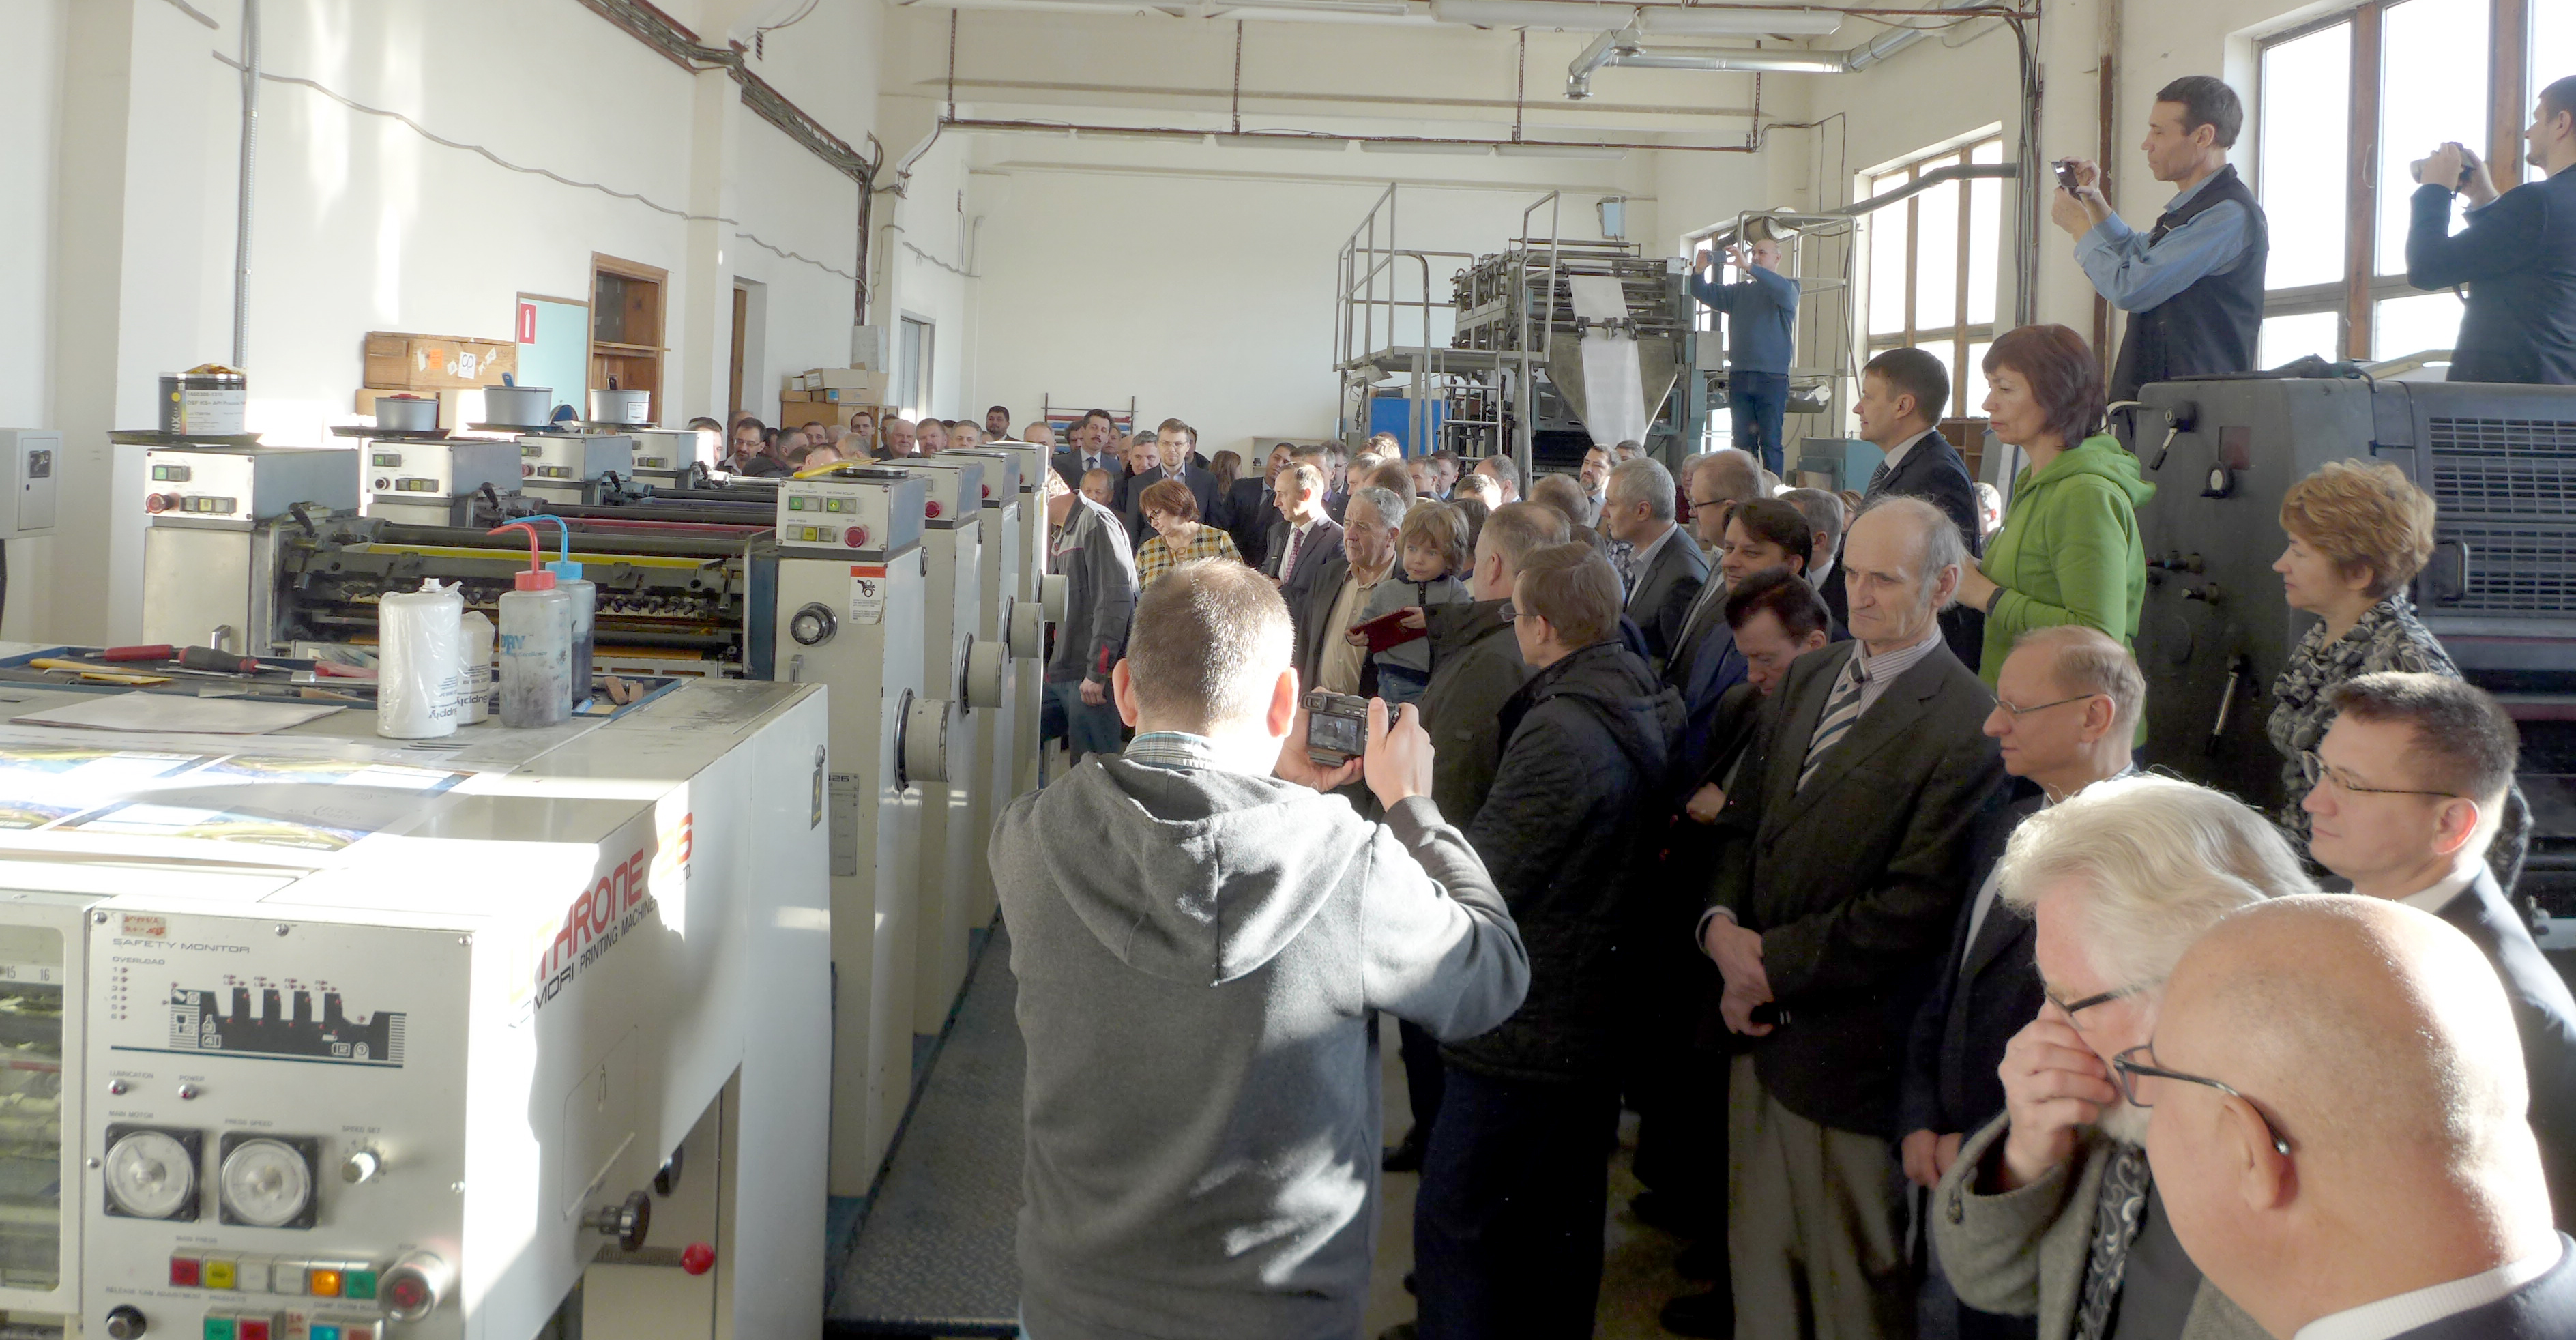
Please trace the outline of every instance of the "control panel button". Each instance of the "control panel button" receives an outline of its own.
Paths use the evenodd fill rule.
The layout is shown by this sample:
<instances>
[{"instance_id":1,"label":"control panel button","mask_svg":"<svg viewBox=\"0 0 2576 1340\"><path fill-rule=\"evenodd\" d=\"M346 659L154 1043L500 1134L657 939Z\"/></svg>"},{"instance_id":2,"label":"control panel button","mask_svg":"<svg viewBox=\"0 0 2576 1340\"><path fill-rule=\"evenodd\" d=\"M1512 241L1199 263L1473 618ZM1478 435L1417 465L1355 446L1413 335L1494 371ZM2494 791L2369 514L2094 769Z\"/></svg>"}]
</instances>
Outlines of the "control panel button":
<instances>
[{"instance_id":1,"label":"control panel button","mask_svg":"<svg viewBox=\"0 0 2576 1340\"><path fill-rule=\"evenodd\" d=\"M307 1272L307 1291L311 1296L327 1298L342 1296L344 1280L343 1271L337 1267L315 1266Z\"/></svg>"},{"instance_id":2,"label":"control panel button","mask_svg":"<svg viewBox=\"0 0 2576 1340\"><path fill-rule=\"evenodd\" d=\"M219 1290L232 1290L238 1288L238 1262L231 1258L208 1257L204 1261L201 1276L205 1288Z\"/></svg>"},{"instance_id":3,"label":"control panel button","mask_svg":"<svg viewBox=\"0 0 2576 1340\"><path fill-rule=\"evenodd\" d=\"M926 502L925 509L925 516L931 519L937 519L942 516L944 510L942 504L936 500Z\"/></svg>"},{"instance_id":4,"label":"control panel button","mask_svg":"<svg viewBox=\"0 0 2576 1340\"><path fill-rule=\"evenodd\" d=\"M342 1296L351 1300L371 1301L378 1297L379 1289L379 1277L374 1267L351 1265L342 1270Z\"/></svg>"},{"instance_id":5,"label":"control panel button","mask_svg":"<svg viewBox=\"0 0 2576 1340\"><path fill-rule=\"evenodd\" d=\"M148 1321L140 1310L130 1305L118 1305L109 1311L105 1320L104 1329L111 1340L135 1340L148 1332Z\"/></svg>"},{"instance_id":6,"label":"control panel button","mask_svg":"<svg viewBox=\"0 0 2576 1340\"><path fill-rule=\"evenodd\" d=\"M432 1253L416 1251L402 1257L385 1272L381 1284L381 1298L388 1312L397 1321L417 1321L431 1314L438 1306L452 1279L452 1270L441 1258Z\"/></svg>"},{"instance_id":7,"label":"control panel button","mask_svg":"<svg viewBox=\"0 0 2576 1340\"><path fill-rule=\"evenodd\" d=\"M174 1254L169 1261L169 1284L174 1287L201 1287L203 1283L203 1260L194 1253L184 1254Z\"/></svg>"},{"instance_id":8,"label":"control panel button","mask_svg":"<svg viewBox=\"0 0 2576 1340\"><path fill-rule=\"evenodd\" d=\"M210 1315L204 1319L202 1333L204 1340L238 1340L238 1330L236 1320L230 1317Z\"/></svg>"},{"instance_id":9,"label":"control panel button","mask_svg":"<svg viewBox=\"0 0 2576 1340\"><path fill-rule=\"evenodd\" d=\"M843 541L846 546L853 548L865 547L869 534L868 529L863 525L852 525L844 532Z\"/></svg>"}]
</instances>

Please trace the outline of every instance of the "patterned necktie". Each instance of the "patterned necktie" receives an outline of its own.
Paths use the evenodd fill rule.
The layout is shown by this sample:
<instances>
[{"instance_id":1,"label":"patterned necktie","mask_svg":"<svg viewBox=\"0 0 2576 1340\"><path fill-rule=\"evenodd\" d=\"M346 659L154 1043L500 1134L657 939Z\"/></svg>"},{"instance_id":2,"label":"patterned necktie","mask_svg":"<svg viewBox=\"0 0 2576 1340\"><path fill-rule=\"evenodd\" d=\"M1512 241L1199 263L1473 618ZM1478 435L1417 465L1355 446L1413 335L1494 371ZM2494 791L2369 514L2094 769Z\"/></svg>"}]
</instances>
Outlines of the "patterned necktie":
<instances>
[{"instance_id":1,"label":"patterned necktie","mask_svg":"<svg viewBox=\"0 0 2576 1340\"><path fill-rule=\"evenodd\" d=\"M2127 1257L2144 1219L2150 1178L2145 1151L2139 1146L2119 1144L2101 1180L2085 1278L2072 1334L2074 1340L2101 1340L2113 1321Z\"/></svg>"},{"instance_id":2,"label":"patterned necktie","mask_svg":"<svg viewBox=\"0 0 2576 1340\"><path fill-rule=\"evenodd\" d=\"M1823 756L1848 733L1860 714L1863 691L1867 681L1861 667L1862 656L1857 647L1845 662L1811 742L1797 782L1798 789L1802 789L1815 773Z\"/></svg>"},{"instance_id":3,"label":"patterned necktie","mask_svg":"<svg viewBox=\"0 0 2576 1340\"><path fill-rule=\"evenodd\" d=\"M1292 525L1288 546L1278 576L1283 583L1292 578L1300 552L1304 533L1302 528Z\"/></svg>"},{"instance_id":4,"label":"patterned necktie","mask_svg":"<svg viewBox=\"0 0 2576 1340\"><path fill-rule=\"evenodd\" d=\"M1878 492L1885 481L1891 473L1891 469L1887 464L1883 463L1875 468L1864 493L1873 494Z\"/></svg>"}]
</instances>

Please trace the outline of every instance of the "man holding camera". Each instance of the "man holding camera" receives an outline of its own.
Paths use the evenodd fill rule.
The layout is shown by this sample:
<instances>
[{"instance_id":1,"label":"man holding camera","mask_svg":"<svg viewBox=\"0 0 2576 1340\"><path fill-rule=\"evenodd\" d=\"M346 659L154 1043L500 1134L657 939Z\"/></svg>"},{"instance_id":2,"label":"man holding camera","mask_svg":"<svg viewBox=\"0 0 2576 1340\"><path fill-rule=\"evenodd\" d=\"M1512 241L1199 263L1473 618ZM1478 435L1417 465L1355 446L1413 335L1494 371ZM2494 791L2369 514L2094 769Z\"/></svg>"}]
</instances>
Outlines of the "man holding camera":
<instances>
[{"instance_id":1,"label":"man holding camera","mask_svg":"<svg viewBox=\"0 0 2576 1340\"><path fill-rule=\"evenodd\" d=\"M2244 108L2232 87L2212 76L2186 76L2166 84L2157 95L2143 147L2156 180L2174 183L2179 189L2148 233L2138 234L2114 213L2102 191L2099 165L2074 159L2062 162L2050 217L2076 239L2075 256L2102 298L2129 314L2110 387L2111 401L2134 400L2140 386L2182 375L2248 371L2254 363L2263 308L2268 236L2263 209L2226 158L2244 122Z\"/></svg>"},{"instance_id":2,"label":"man holding camera","mask_svg":"<svg viewBox=\"0 0 2576 1340\"><path fill-rule=\"evenodd\" d=\"M1737 283L1713 283L1701 278L1713 261L1705 248L1695 253L1688 282L1692 296L1726 319L1728 363L1727 395L1732 419L1732 446L1754 453L1774 475L1783 472L1783 425L1790 392L1789 372L1795 347L1799 281L1780 272L1784 252L1778 239L1766 235L1753 240L1749 251L1740 244L1728 247L1725 262L1743 276Z\"/></svg>"},{"instance_id":3,"label":"man holding camera","mask_svg":"<svg viewBox=\"0 0 2576 1340\"><path fill-rule=\"evenodd\" d=\"M2448 379L2455 381L2576 385L2576 171L2576 75L2544 87L2525 135L2526 161L2546 175L2499 195L2486 165L2459 143L2447 143L2413 166L2418 182L2407 249L2409 283L2424 290L2467 285L2467 303ZM2450 201L2454 191L2469 198L2464 232L2450 234Z\"/></svg>"},{"instance_id":4,"label":"man holding camera","mask_svg":"<svg viewBox=\"0 0 2576 1340\"><path fill-rule=\"evenodd\" d=\"M1378 1217L1379 1065L1373 1025L1383 1009L1455 1042L1496 1026L1520 1006L1531 975L1525 947L1482 861L1430 799L1433 752L1412 710L1369 704L1363 756L1326 768L1310 759L1287 608L1267 578L1237 563L1187 563L1158 580L1136 605L1133 643L1110 675L1118 714L1138 732L1122 753L1092 758L1005 809L989 846L1018 981L1017 1020L1026 1044L1026 1201L1017 1223L1024 1327L1039 1340L1190 1334L1264 1340L1359 1332ZM1332 789L1362 777L1387 812L1384 824L1364 821Z\"/></svg>"}]
</instances>

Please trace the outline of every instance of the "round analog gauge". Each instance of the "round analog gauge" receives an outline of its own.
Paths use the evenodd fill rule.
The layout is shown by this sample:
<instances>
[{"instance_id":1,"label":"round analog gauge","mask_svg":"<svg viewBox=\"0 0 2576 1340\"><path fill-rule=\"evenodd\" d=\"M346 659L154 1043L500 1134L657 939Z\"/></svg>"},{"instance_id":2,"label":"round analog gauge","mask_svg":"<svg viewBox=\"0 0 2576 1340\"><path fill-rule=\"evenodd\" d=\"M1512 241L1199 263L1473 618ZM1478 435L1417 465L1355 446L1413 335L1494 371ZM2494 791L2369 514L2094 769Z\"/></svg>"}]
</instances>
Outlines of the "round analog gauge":
<instances>
[{"instance_id":1,"label":"round analog gauge","mask_svg":"<svg viewBox=\"0 0 2576 1340\"><path fill-rule=\"evenodd\" d=\"M303 1215L312 1195L312 1175L301 1152L275 1140L253 1139L236 1146L222 1161L221 1187L224 1204L234 1218L254 1226L281 1227Z\"/></svg>"},{"instance_id":2,"label":"round analog gauge","mask_svg":"<svg viewBox=\"0 0 2576 1340\"><path fill-rule=\"evenodd\" d=\"M135 1217L158 1219L170 1217L187 1205L194 1192L196 1169L190 1151L176 1139L163 1132L146 1130L127 1133L116 1141L107 1155L104 1170L107 1193L119 1210Z\"/></svg>"}]
</instances>

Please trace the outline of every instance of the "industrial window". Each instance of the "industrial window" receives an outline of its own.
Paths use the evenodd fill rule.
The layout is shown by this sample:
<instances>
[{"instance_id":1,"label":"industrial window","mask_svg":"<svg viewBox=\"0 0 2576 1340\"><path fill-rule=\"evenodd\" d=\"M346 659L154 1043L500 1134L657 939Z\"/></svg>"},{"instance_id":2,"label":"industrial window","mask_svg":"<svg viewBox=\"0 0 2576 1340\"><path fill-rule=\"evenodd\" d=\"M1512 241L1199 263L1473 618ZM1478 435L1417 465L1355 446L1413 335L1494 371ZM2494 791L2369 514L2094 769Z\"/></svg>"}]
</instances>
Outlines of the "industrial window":
<instances>
[{"instance_id":1,"label":"industrial window","mask_svg":"<svg viewBox=\"0 0 2576 1340\"><path fill-rule=\"evenodd\" d=\"M1986 389L1980 363L1996 335L2004 225L2002 181L1984 178L1936 184L1903 202L1866 215L1868 348L1871 354L1898 347L1921 347L1935 355L1951 373L1954 394L1945 418L1980 416ZM1936 169L1968 163L2003 163L2004 145L1998 137L1940 151L1892 169L1863 176L1858 185L1862 198L1886 194Z\"/></svg>"},{"instance_id":2,"label":"industrial window","mask_svg":"<svg viewBox=\"0 0 2576 1340\"><path fill-rule=\"evenodd\" d=\"M907 415L916 418L927 411L931 394L935 345L935 326L929 321L905 315L900 318L897 382L894 390Z\"/></svg>"},{"instance_id":3,"label":"industrial window","mask_svg":"<svg viewBox=\"0 0 2576 1340\"><path fill-rule=\"evenodd\" d=\"M2372 0L2332 18L2269 38L2262 45L2256 101L2257 188L2274 242L2267 269L2268 297L2257 361L2268 367L2305 354L2384 361L2453 347L2464 306L2456 293L2418 291L2406 283L2404 251L2414 189L2410 164L2446 140L2464 142L2486 159L2501 191L2532 175L2522 163L2522 133L2536 89L2576 70L2576 8L2558 0Z\"/></svg>"}]
</instances>

